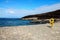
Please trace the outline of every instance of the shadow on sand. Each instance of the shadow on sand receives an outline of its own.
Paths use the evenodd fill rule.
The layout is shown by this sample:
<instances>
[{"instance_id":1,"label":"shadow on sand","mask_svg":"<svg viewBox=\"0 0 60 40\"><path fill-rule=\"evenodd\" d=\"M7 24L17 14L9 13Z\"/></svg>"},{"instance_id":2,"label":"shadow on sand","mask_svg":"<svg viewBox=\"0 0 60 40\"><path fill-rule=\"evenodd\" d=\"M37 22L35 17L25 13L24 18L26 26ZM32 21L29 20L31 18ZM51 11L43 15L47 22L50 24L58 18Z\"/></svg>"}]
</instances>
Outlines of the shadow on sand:
<instances>
[{"instance_id":1,"label":"shadow on sand","mask_svg":"<svg viewBox=\"0 0 60 40\"><path fill-rule=\"evenodd\" d=\"M52 27L50 26L46 26L50 28Z\"/></svg>"}]
</instances>

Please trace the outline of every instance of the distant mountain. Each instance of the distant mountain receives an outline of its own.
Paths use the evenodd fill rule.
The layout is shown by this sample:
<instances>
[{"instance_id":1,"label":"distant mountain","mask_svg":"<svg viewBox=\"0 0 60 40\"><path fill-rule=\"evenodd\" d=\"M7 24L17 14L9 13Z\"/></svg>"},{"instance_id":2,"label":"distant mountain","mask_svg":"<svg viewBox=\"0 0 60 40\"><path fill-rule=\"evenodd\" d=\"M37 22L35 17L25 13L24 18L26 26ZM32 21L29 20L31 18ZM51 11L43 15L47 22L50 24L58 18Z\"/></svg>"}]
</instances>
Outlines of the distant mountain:
<instances>
[{"instance_id":1,"label":"distant mountain","mask_svg":"<svg viewBox=\"0 0 60 40\"><path fill-rule=\"evenodd\" d=\"M55 18L60 18L60 10L57 10L53 11L45 13L38 14L25 16L21 18L30 18L37 17L39 19L44 19Z\"/></svg>"}]
</instances>

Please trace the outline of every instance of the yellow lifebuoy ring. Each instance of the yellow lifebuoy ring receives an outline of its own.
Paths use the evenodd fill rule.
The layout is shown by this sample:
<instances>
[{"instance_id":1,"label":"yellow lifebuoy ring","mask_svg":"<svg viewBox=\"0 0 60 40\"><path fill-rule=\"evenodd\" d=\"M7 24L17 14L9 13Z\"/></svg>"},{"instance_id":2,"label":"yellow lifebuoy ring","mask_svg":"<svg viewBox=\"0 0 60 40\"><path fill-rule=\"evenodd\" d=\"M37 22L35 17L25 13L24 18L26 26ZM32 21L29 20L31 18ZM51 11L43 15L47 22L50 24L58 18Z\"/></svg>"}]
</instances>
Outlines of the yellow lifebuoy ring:
<instances>
[{"instance_id":1,"label":"yellow lifebuoy ring","mask_svg":"<svg viewBox=\"0 0 60 40\"><path fill-rule=\"evenodd\" d=\"M54 18L52 18L49 20L51 27L55 26L54 25Z\"/></svg>"}]
</instances>

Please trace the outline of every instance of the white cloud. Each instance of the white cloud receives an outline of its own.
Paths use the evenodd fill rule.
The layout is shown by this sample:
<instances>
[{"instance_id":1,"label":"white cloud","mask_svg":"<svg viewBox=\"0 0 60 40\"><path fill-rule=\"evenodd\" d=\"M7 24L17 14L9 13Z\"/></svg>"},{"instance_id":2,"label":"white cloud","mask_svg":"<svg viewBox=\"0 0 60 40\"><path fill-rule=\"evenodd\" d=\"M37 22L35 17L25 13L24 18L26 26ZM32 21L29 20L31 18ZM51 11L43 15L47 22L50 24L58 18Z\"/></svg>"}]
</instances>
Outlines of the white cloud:
<instances>
[{"instance_id":1,"label":"white cloud","mask_svg":"<svg viewBox=\"0 0 60 40\"><path fill-rule=\"evenodd\" d=\"M6 9L6 13L13 14L16 12L12 9Z\"/></svg>"},{"instance_id":2,"label":"white cloud","mask_svg":"<svg viewBox=\"0 0 60 40\"><path fill-rule=\"evenodd\" d=\"M28 10L22 9L24 10L18 10L19 13L27 13L31 11Z\"/></svg>"},{"instance_id":3,"label":"white cloud","mask_svg":"<svg viewBox=\"0 0 60 40\"><path fill-rule=\"evenodd\" d=\"M49 5L45 5L35 8L33 9L35 10L31 10L21 9L18 10L14 9L8 9L7 11L8 13L12 13L13 15L13 13L22 14L35 14L47 12L56 10L60 9L60 3L56 3L58 4Z\"/></svg>"},{"instance_id":4,"label":"white cloud","mask_svg":"<svg viewBox=\"0 0 60 40\"><path fill-rule=\"evenodd\" d=\"M8 13L12 13L13 15L14 11L12 10L8 10Z\"/></svg>"},{"instance_id":5,"label":"white cloud","mask_svg":"<svg viewBox=\"0 0 60 40\"><path fill-rule=\"evenodd\" d=\"M35 8L32 10L19 10L19 13L22 13L26 15L38 14L48 12L58 10L60 9L60 3L56 3L58 4L49 5L45 5Z\"/></svg>"},{"instance_id":6,"label":"white cloud","mask_svg":"<svg viewBox=\"0 0 60 40\"><path fill-rule=\"evenodd\" d=\"M51 5L46 5L36 8L35 9L34 11L33 9L34 13L42 13L52 11L60 9L60 3Z\"/></svg>"}]
</instances>

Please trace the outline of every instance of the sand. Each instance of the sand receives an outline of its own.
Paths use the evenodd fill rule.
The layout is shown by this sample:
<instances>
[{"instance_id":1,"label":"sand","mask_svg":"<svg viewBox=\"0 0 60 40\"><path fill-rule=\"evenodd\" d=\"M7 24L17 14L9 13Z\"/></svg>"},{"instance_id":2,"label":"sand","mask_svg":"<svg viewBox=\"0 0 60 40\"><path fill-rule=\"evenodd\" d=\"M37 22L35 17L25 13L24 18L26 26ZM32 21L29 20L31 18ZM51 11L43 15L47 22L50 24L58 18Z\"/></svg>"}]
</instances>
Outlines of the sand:
<instances>
[{"instance_id":1,"label":"sand","mask_svg":"<svg viewBox=\"0 0 60 40\"><path fill-rule=\"evenodd\" d=\"M42 24L34 25L22 26L17 26L5 27L0 27L0 40L60 40L60 22L59 22L55 23L55 24L53 28L50 28L49 24Z\"/></svg>"}]
</instances>

